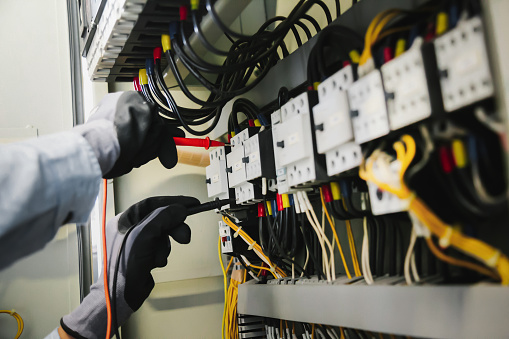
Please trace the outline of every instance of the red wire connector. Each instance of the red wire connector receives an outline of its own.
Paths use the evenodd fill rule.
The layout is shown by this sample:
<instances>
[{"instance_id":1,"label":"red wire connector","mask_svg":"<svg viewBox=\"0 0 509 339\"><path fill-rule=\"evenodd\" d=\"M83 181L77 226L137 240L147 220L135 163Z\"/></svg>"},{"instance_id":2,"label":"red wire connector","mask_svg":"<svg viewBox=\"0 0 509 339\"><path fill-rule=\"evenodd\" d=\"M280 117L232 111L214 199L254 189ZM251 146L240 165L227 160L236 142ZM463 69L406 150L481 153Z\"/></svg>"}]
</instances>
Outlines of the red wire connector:
<instances>
[{"instance_id":1,"label":"red wire connector","mask_svg":"<svg viewBox=\"0 0 509 339\"><path fill-rule=\"evenodd\" d=\"M265 217L266 215L264 205L263 203L258 203L258 217Z\"/></svg>"},{"instance_id":2,"label":"red wire connector","mask_svg":"<svg viewBox=\"0 0 509 339\"><path fill-rule=\"evenodd\" d=\"M162 47L156 47L155 49L154 47L153 53L154 65L156 62L156 60L160 60L161 59L162 51Z\"/></svg>"},{"instance_id":3,"label":"red wire connector","mask_svg":"<svg viewBox=\"0 0 509 339\"><path fill-rule=\"evenodd\" d=\"M184 146L203 147L207 150L211 147L216 147L225 146L224 142L220 142L212 140L211 141L209 137L203 138L205 139L195 138L190 138L174 137L175 145L180 146Z\"/></svg>"},{"instance_id":4,"label":"red wire connector","mask_svg":"<svg viewBox=\"0 0 509 339\"><path fill-rule=\"evenodd\" d=\"M277 194L277 205L278 211L283 211L284 208L283 203L282 196L281 194Z\"/></svg>"},{"instance_id":5,"label":"red wire connector","mask_svg":"<svg viewBox=\"0 0 509 339\"><path fill-rule=\"evenodd\" d=\"M326 203L330 203L333 199L330 187L328 184L326 184L322 186L322 190L324 198L324 200Z\"/></svg>"},{"instance_id":6,"label":"red wire connector","mask_svg":"<svg viewBox=\"0 0 509 339\"><path fill-rule=\"evenodd\" d=\"M442 167L443 172L447 174L451 173L455 168L456 166L453 154L451 149L445 146L441 146L439 149L439 154L440 160Z\"/></svg>"},{"instance_id":7,"label":"red wire connector","mask_svg":"<svg viewBox=\"0 0 509 339\"><path fill-rule=\"evenodd\" d=\"M141 91L140 85L139 83L139 79L138 77L134 77L133 79L133 83L135 91Z\"/></svg>"},{"instance_id":8,"label":"red wire connector","mask_svg":"<svg viewBox=\"0 0 509 339\"><path fill-rule=\"evenodd\" d=\"M185 21L187 18L188 14L188 10L187 6L180 6L179 10L180 18L181 21Z\"/></svg>"}]
</instances>

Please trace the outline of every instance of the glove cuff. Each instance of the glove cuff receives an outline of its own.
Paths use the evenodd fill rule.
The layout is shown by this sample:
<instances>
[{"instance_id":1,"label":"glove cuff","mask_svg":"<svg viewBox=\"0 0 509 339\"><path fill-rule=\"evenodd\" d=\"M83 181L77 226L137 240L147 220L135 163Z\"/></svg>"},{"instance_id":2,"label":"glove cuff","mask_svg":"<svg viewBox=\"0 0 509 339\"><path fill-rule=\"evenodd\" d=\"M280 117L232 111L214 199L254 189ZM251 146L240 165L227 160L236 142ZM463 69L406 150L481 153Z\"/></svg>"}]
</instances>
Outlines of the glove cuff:
<instances>
[{"instance_id":1,"label":"glove cuff","mask_svg":"<svg viewBox=\"0 0 509 339\"><path fill-rule=\"evenodd\" d=\"M72 131L82 135L92 148L100 166L103 176L111 170L120 155L120 147L115 128L113 122L105 119L96 120L90 121L85 124L74 127Z\"/></svg>"},{"instance_id":2,"label":"glove cuff","mask_svg":"<svg viewBox=\"0 0 509 339\"><path fill-rule=\"evenodd\" d=\"M81 304L72 312L61 319L61 325L65 332L76 338L102 339L106 336L107 320L107 314L104 290L102 282L102 274L98 282L91 286L90 293L86 296ZM117 279L117 292L116 305L118 326L122 326L133 312L131 308L127 305L123 296L124 292L125 280L120 273ZM113 327L110 335L114 334Z\"/></svg>"}]
</instances>

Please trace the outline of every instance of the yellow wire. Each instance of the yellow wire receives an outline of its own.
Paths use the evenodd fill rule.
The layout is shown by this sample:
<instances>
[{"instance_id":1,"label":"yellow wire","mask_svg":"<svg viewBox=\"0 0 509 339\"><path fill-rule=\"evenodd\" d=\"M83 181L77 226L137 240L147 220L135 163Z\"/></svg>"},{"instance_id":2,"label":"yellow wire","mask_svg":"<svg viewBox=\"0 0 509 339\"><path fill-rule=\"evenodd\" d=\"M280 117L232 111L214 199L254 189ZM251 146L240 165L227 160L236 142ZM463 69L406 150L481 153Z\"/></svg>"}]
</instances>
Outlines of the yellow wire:
<instances>
[{"instance_id":1,"label":"yellow wire","mask_svg":"<svg viewBox=\"0 0 509 339\"><path fill-rule=\"evenodd\" d=\"M332 230L335 240L337 244L346 273L349 279L353 278L352 277L349 271L344 255L335 227L333 221L330 216L327 208L325 204L322 188L320 186L320 195L321 199L322 207L324 210L327 218Z\"/></svg>"},{"instance_id":2,"label":"yellow wire","mask_svg":"<svg viewBox=\"0 0 509 339\"><path fill-rule=\"evenodd\" d=\"M376 150L368 159L361 164L359 174L362 179L373 182L382 189L396 195L401 199L409 199L409 209L423 225L429 229L429 231L440 239L446 240L447 244L452 246L464 253L475 258L483 263L487 266L496 270L501 279L502 285L509 285L509 259L497 249L477 239L472 238L465 235L460 231L445 223L436 215L432 211L425 203L409 190L404 181L404 175L406 170L414 158L416 148L415 141L410 135L404 135L400 140L393 145L396 152L397 158L402 164L399 173L400 187L398 188L378 180L374 174L373 169L374 160L382 154L380 150Z\"/></svg>"},{"instance_id":3,"label":"yellow wire","mask_svg":"<svg viewBox=\"0 0 509 339\"><path fill-rule=\"evenodd\" d=\"M353 264L355 276L358 277L362 275L359 264L358 259L357 253L356 252L355 241L352 230L350 220L345 220L346 228L349 241L349 245ZM348 210L344 201L344 199L342 199L343 208L347 211L349 211Z\"/></svg>"},{"instance_id":4,"label":"yellow wire","mask_svg":"<svg viewBox=\"0 0 509 339\"><path fill-rule=\"evenodd\" d=\"M365 35L365 40L364 49L361 55L359 63L361 65L365 64L372 56L371 47L376 40L381 30L384 26L396 16L400 14L400 10L395 9L391 9L382 12L376 15L369 25Z\"/></svg>"},{"instance_id":5,"label":"yellow wire","mask_svg":"<svg viewBox=\"0 0 509 339\"><path fill-rule=\"evenodd\" d=\"M227 309L227 297L228 293L227 284L227 272L224 267L221 250L221 236L219 236L218 243L218 253L219 259L223 274L224 300L223 314L222 325L222 339L225 339L225 321ZM233 259L233 257L232 257L228 266L228 270Z\"/></svg>"},{"instance_id":6,"label":"yellow wire","mask_svg":"<svg viewBox=\"0 0 509 339\"><path fill-rule=\"evenodd\" d=\"M259 244L258 244L245 232L241 228L239 232L239 227L235 224L227 217L223 215L223 221L236 232L238 231L242 238L248 242L249 246L253 247L255 253L264 261L269 264L270 268L269 270L275 279L278 278L275 273L279 274L282 277L286 277L286 274L278 267L273 264L268 257L264 254L262 249Z\"/></svg>"},{"instance_id":7,"label":"yellow wire","mask_svg":"<svg viewBox=\"0 0 509 339\"><path fill-rule=\"evenodd\" d=\"M21 335L24 329L24 322L21 316L16 312L12 310L0 310L0 313L8 314L15 318L17 322L17 331L16 335L14 339L18 339Z\"/></svg>"}]
</instances>

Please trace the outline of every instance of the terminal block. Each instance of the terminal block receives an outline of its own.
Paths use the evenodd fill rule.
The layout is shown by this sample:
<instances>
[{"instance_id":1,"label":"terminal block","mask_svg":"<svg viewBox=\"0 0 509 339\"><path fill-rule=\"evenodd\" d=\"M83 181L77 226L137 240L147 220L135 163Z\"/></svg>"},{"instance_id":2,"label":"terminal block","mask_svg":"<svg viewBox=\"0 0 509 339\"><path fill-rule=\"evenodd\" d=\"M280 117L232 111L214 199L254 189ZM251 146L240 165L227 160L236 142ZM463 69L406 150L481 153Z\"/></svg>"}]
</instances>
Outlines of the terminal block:
<instances>
[{"instance_id":1,"label":"terminal block","mask_svg":"<svg viewBox=\"0 0 509 339\"><path fill-rule=\"evenodd\" d=\"M273 142L272 137L272 132L269 130L265 130L251 137L244 142L244 153L245 155L244 160L246 171L246 177L248 181L251 181L262 177L268 179L276 179Z\"/></svg>"},{"instance_id":2,"label":"terminal block","mask_svg":"<svg viewBox=\"0 0 509 339\"><path fill-rule=\"evenodd\" d=\"M271 115L272 133L273 148L274 152L274 157L276 173L276 184L278 193L282 194L291 192L288 182L286 166L281 165L281 148L277 146L277 140L284 137L281 135L280 137L280 128L282 124L281 115L281 110L277 110Z\"/></svg>"},{"instance_id":3,"label":"terminal block","mask_svg":"<svg viewBox=\"0 0 509 339\"><path fill-rule=\"evenodd\" d=\"M294 187L309 183L312 183L326 178L324 157L317 154L313 138L312 127L313 125L309 101L307 93L303 93L290 101L281 108L281 122L277 128L277 135L274 141L278 151L279 164L287 168L287 173L288 183L290 187Z\"/></svg>"},{"instance_id":4,"label":"terminal block","mask_svg":"<svg viewBox=\"0 0 509 339\"><path fill-rule=\"evenodd\" d=\"M480 17L473 17L471 19L460 21L454 29L439 37L434 42L437 62L440 78L440 82L445 111L451 112L484 99L488 98L494 95L494 86L489 64L485 41L483 25Z\"/></svg>"},{"instance_id":5,"label":"terminal block","mask_svg":"<svg viewBox=\"0 0 509 339\"><path fill-rule=\"evenodd\" d=\"M226 157L227 163L226 170L228 178L229 187L235 189L236 204L246 204L258 202L261 198L261 188L258 187L247 181L246 170L246 164L248 163L248 159L245 154L244 144L251 136L255 134L258 129L256 128L246 128L232 138L230 142L231 144L232 150Z\"/></svg>"},{"instance_id":6,"label":"terminal block","mask_svg":"<svg viewBox=\"0 0 509 339\"><path fill-rule=\"evenodd\" d=\"M206 167L206 179L208 198L228 199L233 198L233 192L230 192L228 184L228 179L226 169L226 153L230 151L230 147L223 146L217 148L210 152L209 156L210 158L210 165ZM228 204L221 209L226 209L230 207Z\"/></svg>"},{"instance_id":7,"label":"terminal block","mask_svg":"<svg viewBox=\"0 0 509 339\"><path fill-rule=\"evenodd\" d=\"M337 72L321 83L318 87L318 93L319 103L313 107L314 125L318 153L325 154L327 173L330 176L335 175L358 166L359 166L362 159L360 147L353 142L354 137L351 122L348 100L346 90L354 81L352 66L347 66Z\"/></svg>"},{"instance_id":8,"label":"terminal block","mask_svg":"<svg viewBox=\"0 0 509 339\"><path fill-rule=\"evenodd\" d=\"M391 193L380 189L377 185L371 182L367 182L370 199L371 209L373 215L382 215L394 213L408 211L408 200L403 200ZM390 166L390 171L398 172L401 165L399 161L393 161ZM375 162L373 169L375 176L381 176L382 172Z\"/></svg>"},{"instance_id":9,"label":"terminal block","mask_svg":"<svg viewBox=\"0 0 509 339\"><path fill-rule=\"evenodd\" d=\"M233 238L232 234L231 229L228 225L221 220L219 222L219 233L221 245L221 253L224 254L233 254Z\"/></svg>"},{"instance_id":10,"label":"terminal block","mask_svg":"<svg viewBox=\"0 0 509 339\"><path fill-rule=\"evenodd\" d=\"M375 70L354 82L347 91L350 105L350 109L352 120L354 136L356 143L361 144L378 138L388 134L390 130L389 125L387 109L381 74L379 70Z\"/></svg>"},{"instance_id":11,"label":"terminal block","mask_svg":"<svg viewBox=\"0 0 509 339\"><path fill-rule=\"evenodd\" d=\"M422 46L422 38L417 38L414 42L411 48L398 57L384 64L381 68L386 95L388 112L390 125L391 130L396 130L425 119L431 116L432 112L438 113L439 111L443 111L440 93L438 89L438 80L436 76L436 67L433 56L428 60L424 61ZM428 64L432 69L429 73L425 70Z\"/></svg>"}]
</instances>

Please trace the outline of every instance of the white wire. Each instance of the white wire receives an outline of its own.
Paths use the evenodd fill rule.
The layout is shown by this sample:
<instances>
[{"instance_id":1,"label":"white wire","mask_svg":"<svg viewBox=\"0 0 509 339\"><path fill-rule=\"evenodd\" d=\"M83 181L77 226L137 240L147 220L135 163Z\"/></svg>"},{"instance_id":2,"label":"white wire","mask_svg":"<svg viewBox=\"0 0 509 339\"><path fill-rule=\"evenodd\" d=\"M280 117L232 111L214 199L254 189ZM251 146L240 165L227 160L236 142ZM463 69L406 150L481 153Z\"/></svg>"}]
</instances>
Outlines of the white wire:
<instances>
[{"instance_id":1,"label":"white wire","mask_svg":"<svg viewBox=\"0 0 509 339\"><path fill-rule=\"evenodd\" d=\"M301 210L305 210L304 211L309 222L316 234L322 249L322 256L326 258L327 258L327 252L324 244L324 240L320 231L319 232L320 228L316 225L309 212L309 207L306 202L303 192L299 191L297 194L298 199L300 199ZM327 279L330 283L331 279L328 265L325 270L326 272Z\"/></svg>"},{"instance_id":2,"label":"white wire","mask_svg":"<svg viewBox=\"0 0 509 339\"><path fill-rule=\"evenodd\" d=\"M420 276L419 276L416 264L415 256L415 252L413 252L411 256L411 263L410 263L412 275L414 280L417 282L421 281L420 280Z\"/></svg>"},{"instance_id":3,"label":"white wire","mask_svg":"<svg viewBox=\"0 0 509 339\"><path fill-rule=\"evenodd\" d=\"M363 219L363 229L364 233L363 238L361 258L361 265L362 273L367 284L370 285L374 284L374 280L372 276L369 259L369 240L367 226L367 219L365 216Z\"/></svg>"},{"instance_id":4,"label":"white wire","mask_svg":"<svg viewBox=\"0 0 509 339\"><path fill-rule=\"evenodd\" d=\"M412 278L410 272L411 258L414 248L417 237L417 235L414 229L412 227L412 231L411 233L409 246L405 257L404 266L404 274L405 280L408 285L412 285L413 283Z\"/></svg>"},{"instance_id":5,"label":"white wire","mask_svg":"<svg viewBox=\"0 0 509 339\"><path fill-rule=\"evenodd\" d=\"M327 245L330 251L330 261L326 260L330 265L331 279L333 282L336 278L335 271L335 266L334 251L330 241L329 240L326 236L323 229L318 228L322 231L321 233L324 241ZM311 204L306 192L302 192L305 199L307 205L315 222L316 222L317 226L319 225L318 220L313 207Z\"/></svg>"},{"instance_id":6,"label":"white wire","mask_svg":"<svg viewBox=\"0 0 509 339\"><path fill-rule=\"evenodd\" d=\"M305 246L306 250L306 257L305 262L303 268L303 270L300 276L303 277L309 261L309 250L307 246ZM302 234L304 232L301 226L301 228Z\"/></svg>"}]
</instances>

